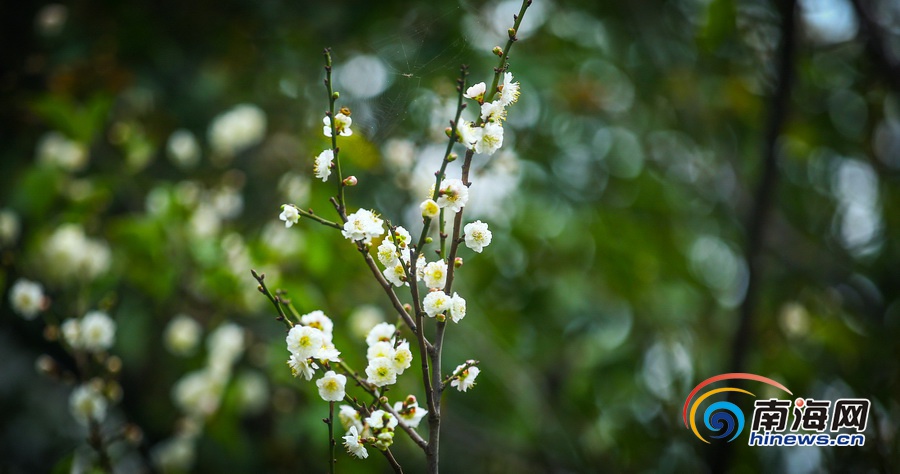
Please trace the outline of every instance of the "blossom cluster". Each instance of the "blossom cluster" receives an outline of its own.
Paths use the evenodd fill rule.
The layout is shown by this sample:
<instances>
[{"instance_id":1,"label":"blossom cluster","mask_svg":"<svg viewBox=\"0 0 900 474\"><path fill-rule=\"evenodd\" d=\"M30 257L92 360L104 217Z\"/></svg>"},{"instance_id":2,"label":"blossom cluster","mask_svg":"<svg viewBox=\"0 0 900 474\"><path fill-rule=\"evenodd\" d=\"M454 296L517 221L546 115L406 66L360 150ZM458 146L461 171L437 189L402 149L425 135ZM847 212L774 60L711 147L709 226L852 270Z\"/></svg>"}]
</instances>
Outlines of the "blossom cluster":
<instances>
[{"instance_id":1,"label":"blossom cluster","mask_svg":"<svg viewBox=\"0 0 900 474\"><path fill-rule=\"evenodd\" d=\"M79 319L67 319L60 327L64 339L71 348L91 352L99 352L110 349L114 341L116 326L114 321L105 313L98 311L91 311Z\"/></svg>"},{"instance_id":2,"label":"blossom cluster","mask_svg":"<svg viewBox=\"0 0 900 474\"><path fill-rule=\"evenodd\" d=\"M368 363L365 372L368 378L368 382L378 387L395 384L398 376L411 366L413 356L408 341L396 338L396 328L393 324L385 323L379 323L371 329L366 338L367 346L367 359Z\"/></svg>"},{"instance_id":3,"label":"blossom cluster","mask_svg":"<svg viewBox=\"0 0 900 474\"><path fill-rule=\"evenodd\" d=\"M516 102L520 93L520 84L514 81L511 73L505 72L496 92L499 95L489 94L497 98L490 102L486 102L487 88L484 82L473 85L466 90L465 97L476 101L480 104L480 115L479 120L475 122L461 121L458 132L461 140L467 149L473 150L477 153L492 155L503 145L503 128L502 123L506 118L506 107Z\"/></svg>"}]
</instances>

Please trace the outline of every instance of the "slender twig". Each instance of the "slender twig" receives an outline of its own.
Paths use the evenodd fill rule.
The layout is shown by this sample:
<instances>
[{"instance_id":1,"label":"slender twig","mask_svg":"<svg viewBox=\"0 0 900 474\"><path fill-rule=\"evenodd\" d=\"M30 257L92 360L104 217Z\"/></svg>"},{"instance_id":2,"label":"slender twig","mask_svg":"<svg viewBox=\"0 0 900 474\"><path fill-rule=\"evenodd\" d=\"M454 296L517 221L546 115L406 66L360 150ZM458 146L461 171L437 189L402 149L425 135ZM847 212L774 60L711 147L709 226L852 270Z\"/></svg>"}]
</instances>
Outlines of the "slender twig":
<instances>
[{"instance_id":1,"label":"slender twig","mask_svg":"<svg viewBox=\"0 0 900 474\"><path fill-rule=\"evenodd\" d=\"M366 263L375 278L388 296L393 306L404 322L410 329L414 335L419 336L419 326L415 323L407 312L393 288L392 284L384 277L370 253L367 245L361 242L357 242L357 248L363 256Z\"/></svg>"},{"instance_id":2,"label":"slender twig","mask_svg":"<svg viewBox=\"0 0 900 474\"><path fill-rule=\"evenodd\" d=\"M276 320L284 322L289 329L294 325L286 316L276 296L271 293L264 282L265 274L259 274L253 269L251 269L251 273L258 283L258 290L269 299L277 311L279 315Z\"/></svg>"},{"instance_id":3,"label":"slender twig","mask_svg":"<svg viewBox=\"0 0 900 474\"><path fill-rule=\"evenodd\" d=\"M341 225L332 221L325 219L317 215L311 210L306 210L302 209L295 205L289 204L296 209L298 213L302 216L313 220L322 224L339 230L344 229Z\"/></svg>"},{"instance_id":4,"label":"slender twig","mask_svg":"<svg viewBox=\"0 0 900 474\"><path fill-rule=\"evenodd\" d=\"M97 454L98 457L97 462L101 470L106 473L113 473L112 463L109 455L101 432L99 423L92 419L89 422L89 433L87 441Z\"/></svg>"},{"instance_id":5,"label":"slender twig","mask_svg":"<svg viewBox=\"0 0 900 474\"><path fill-rule=\"evenodd\" d=\"M335 453L335 445L333 425L334 425L334 406L335 402L331 401L329 403L329 417L325 420L328 426L329 458L329 474L335 474L335 464L336 460Z\"/></svg>"},{"instance_id":6,"label":"slender twig","mask_svg":"<svg viewBox=\"0 0 900 474\"><path fill-rule=\"evenodd\" d=\"M332 73L332 60L330 48L325 48L324 53L326 64L325 68L326 74L325 83L328 95L329 105L328 116L330 120L332 150L337 180L338 191L337 192L337 209L339 214L345 214L346 210L344 196L344 189L345 185L342 174L339 156L339 149L337 146L337 135L335 115L334 110L337 97L333 90Z\"/></svg>"},{"instance_id":7,"label":"slender twig","mask_svg":"<svg viewBox=\"0 0 900 474\"><path fill-rule=\"evenodd\" d=\"M402 474L402 469L400 465L394 457L390 449L386 449L388 450L381 451L386 458L396 474Z\"/></svg>"}]
</instances>

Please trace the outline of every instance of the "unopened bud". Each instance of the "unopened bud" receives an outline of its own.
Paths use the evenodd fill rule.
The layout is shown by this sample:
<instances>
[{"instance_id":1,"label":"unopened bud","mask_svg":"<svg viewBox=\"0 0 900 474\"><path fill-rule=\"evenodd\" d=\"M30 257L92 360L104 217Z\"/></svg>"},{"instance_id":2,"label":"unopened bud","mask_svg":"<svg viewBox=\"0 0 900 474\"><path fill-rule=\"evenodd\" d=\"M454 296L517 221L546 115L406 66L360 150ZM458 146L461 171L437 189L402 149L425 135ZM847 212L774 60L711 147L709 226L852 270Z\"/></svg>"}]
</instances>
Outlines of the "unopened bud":
<instances>
[{"instance_id":1,"label":"unopened bud","mask_svg":"<svg viewBox=\"0 0 900 474\"><path fill-rule=\"evenodd\" d=\"M133 424L129 424L125 426L123 431L123 435L126 440L133 445L139 445L143 439L143 433L141 429L137 425Z\"/></svg>"},{"instance_id":2,"label":"unopened bud","mask_svg":"<svg viewBox=\"0 0 900 474\"><path fill-rule=\"evenodd\" d=\"M446 127L444 131L445 131L445 133L448 138L451 137L452 129L451 127Z\"/></svg>"},{"instance_id":3,"label":"unopened bud","mask_svg":"<svg viewBox=\"0 0 900 474\"><path fill-rule=\"evenodd\" d=\"M106 364L107 369L110 373L115 374L121 371L122 367L122 360L117 356L112 356L107 359Z\"/></svg>"},{"instance_id":4,"label":"unopened bud","mask_svg":"<svg viewBox=\"0 0 900 474\"><path fill-rule=\"evenodd\" d=\"M516 38L516 32L515 28L509 28L508 31L508 35L510 39L515 40Z\"/></svg>"},{"instance_id":5,"label":"unopened bud","mask_svg":"<svg viewBox=\"0 0 900 474\"><path fill-rule=\"evenodd\" d=\"M463 258L461 257L456 257L454 261L454 267L456 268L460 268L463 264Z\"/></svg>"},{"instance_id":6,"label":"unopened bud","mask_svg":"<svg viewBox=\"0 0 900 474\"><path fill-rule=\"evenodd\" d=\"M444 322L446 321L446 317L444 313L439 313L441 314L436 315L436 320L439 322Z\"/></svg>"},{"instance_id":7,"label":"unopened bud","mask_svg":"<svg viewBox=\"0 0 900 474\"><path fill-rule=\"evenodd\" d=\"M38 372L45 375L54 375L57 371L58 368L56 363L53 358L45 354L38 357L35 362L35 367Z\"/></svg>"},{"instance_id":8,"label":"unopened bud","mask_svg":"<svg viewBox=\"0 0 900 474\"><path fill-rule=\"evenodd\" d=\"M447 158L448 163L449 162L452 162L458 159L458 155L455 153L450 153Z\"/></svg>"},{"instance_id":9,"label":"unopened bud","mask_svg":"<svg viewBox=\"0 0 900 474\"><path fill-rule=\"evenodd\" d=\"M379 402L382 404L387 404L389 401L387 397L383 396L379 398ZM384 416L387 418L387 415Z\"/></svg>"},{"instance_id":10,"label":"unopened bud","mask_svg":"<svg viewBox=\"0 0 900 474\"><path fill-rule=\"evenodd\" d=\"M408 304L404 304L403 307L406 312L409 313L412 311L412 307L411 305L407 303Z\"/></svg>"},{"instance_id":11,"label":"unopened bud","mask_svg":"<svg viewBox=\"0 0 900 474\"><path fill-rule=\"evenodd\" d=\"M425 242L427 243L431 243L433 242L433 238L431 237L426 237Z\"/></svg>"},{"instance_id":12,"label":"unopened bud","mask_svg":"<svg viewBox=\"0 0 900 474\"><path fill-rule=\"evenodd\" d=\"M492 53L498 56L502 56L503 55L503 51L500 46L495 46L492 51Z\"/></svg>"},{"instance_id":13,"label":"unopened bud","mask_svg":"<svg viewBox=\"0 0 900 474\"><path fill-rule=\"evenodd\" d=\"M53 325L49 325L44 328L43 335L46 340L52 342L58 340L60 334L59 330L59 326Z\"/></svg>"},{"instance_id":14,"label":"unopened bud","mask_svg":"<svg viewBox=\"0 0 900 474\"><path fill-rule=\"evenodd\" d=\"M352 176L349 176L343 180L343 184L346 186L355 186L359 183L356 177L351 175Z\"/></svg>"},{"instance_id":15,"label":"unopened bud","mask_svg":"<svg viewBox=\"0 0 900 474\"><path fill-rule=\"evenodd\" d=\"M341 94L337 91L334 91L332 94L332 99L335 100L339 99L340 95Z\"/></svg>"}]
</instances>

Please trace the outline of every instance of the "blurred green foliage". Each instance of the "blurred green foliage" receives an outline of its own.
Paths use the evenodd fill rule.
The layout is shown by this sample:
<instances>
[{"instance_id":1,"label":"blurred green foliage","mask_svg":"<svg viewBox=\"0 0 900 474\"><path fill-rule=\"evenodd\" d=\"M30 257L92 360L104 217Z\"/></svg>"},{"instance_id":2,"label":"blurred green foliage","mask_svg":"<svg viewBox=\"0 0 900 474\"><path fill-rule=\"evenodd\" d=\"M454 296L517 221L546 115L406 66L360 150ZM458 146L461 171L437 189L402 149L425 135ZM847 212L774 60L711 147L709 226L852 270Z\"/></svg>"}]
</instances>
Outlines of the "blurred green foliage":
<instances>
[{"instance_id":1,"label":"blurred green foliage","mask_svg":"<svg viewBox=\"0 0 900 474\"><path fill-rule=\"evenodd\" d=\"M179 312L195 317L207 331L230 319L249 330L251 340L218 412L207 422L196 455L195 472L324 472L326 407L310 384L291 377L285 364L284 333L249 274L250 267L267 273L273 286L284 288L302 313L321 309L336 321L336 345L353 366L361 366L365 353L353 314L363 305L390 316L390 306L349 243L332 230L306 220L286 231L277 217L279 204L290 201L328 217L334 185L312 178L312 159L326 144L319 131L325 106L321 49L333 47L341 104L353 107L355 135L341 144L345 174L356 174L361 184L347 193L350 207L375 208L396 223L414 223L418 162L427 173L428 146L440 140L460 63L470 65L470 82L488 81L514 2L352 2L330 5L276 1L93 1L54 5L33 2L5 15L0 84L0 206L20 219L19 235L1 244L4 289L21 276L44 283L53 303L45 318L50 323L107 306L119 325L114 352L123 359L123 399L112 411L143 429L142 445L122 451L124 470L141 470L155 445L173 434L180 416L169 392L181 375L204 366L203 350L187 359L173 356L162 345L164 326ZM727 369L748 275L746 227L760 173L771 97L778 81L775 59L783 25L771 3L753 0L590 2L537 0L510 60L524 93L510 114L505 147L518 154L504 163L476 161L473 192L484 184L482 215L494 232L494 243L480 255L466 250L458 290L469 299L468 318L447 334L445 371L468 358L480 359L482 373L473 392L445 394L442 460L445 472L700 472L708 469L709 451L680 423L681 406L691 387ZM866 445L859 448L734 448L732 472L887 472L900 461L896 432L900 417L900 271L900 110L895 77L886 77L865 47L866 33L847 0L801 1L796 72L786 126L776 142L779 178L760 251L761 283L744 370L780 380L796 394L818 398L864 397L873 400ZM85 435L67 413L69 386L34 373L34 359L45 352L67 367L74 364L56 343L44 339L44 323L17 318L4 297L0 331L0 472L64 472ZM57 278L44 248L63 223L80 223L86 235L106 241L113 254L109 270L96 278ZM265 115L264 138L228 156L216 152L209 129L217 116L241 103L255 104ZM41 140L52 130L85 148L86 164L69 171L39 158ZM268 377L265 408L247 411L236 380L248 370ZM197 166L174 159L166 144L178 128L196 135L202 155ZM366 462L339 455L339 472L389 472L374 452ZM872 1L894 46L900 11L891 1ZM395 454L411 473L423 470L416 446L399 434ZM341 76L342 67L362 55L381 64L369 75ZM416 149L412 163L397 164L390 138L408 138ZM422 394L409 376L395 392ZM380 77L384 83L374 94L366 91Z\"/></svg>"}]
</instances>

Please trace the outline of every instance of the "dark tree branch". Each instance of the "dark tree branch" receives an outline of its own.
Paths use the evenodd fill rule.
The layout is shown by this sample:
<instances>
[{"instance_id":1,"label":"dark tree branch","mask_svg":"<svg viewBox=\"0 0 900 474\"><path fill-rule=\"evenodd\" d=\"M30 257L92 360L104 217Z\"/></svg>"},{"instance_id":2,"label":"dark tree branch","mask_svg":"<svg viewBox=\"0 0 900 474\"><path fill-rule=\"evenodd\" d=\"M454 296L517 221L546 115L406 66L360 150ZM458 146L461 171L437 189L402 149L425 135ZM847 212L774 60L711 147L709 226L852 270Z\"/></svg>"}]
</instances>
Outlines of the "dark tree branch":
<instances>
[{"instance_id":1,"label":"dark tree branch","mask_svg":"<svg viewBox=\"0 0 900 474\"><path fill-rule=\"evenodd\" d=\"M781 40L777 61L777 82L768 113L762 153L762 172L755 191L753 204L746 229L745 257L749 272L746 294L739 309L739 321L733 340L728 372L744 372L746 356L755 338L753 328L754 317L758 303L762 269L761 256L767 223L776 196L778 176L777 142L789 114L791 93L794 80L797 44L797 0L776 0L775 5L781 15ZM727 472L732 452L731 444L723 444L710 453L711 472Z\"/></svg>"}]
</instances>

